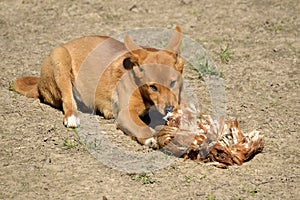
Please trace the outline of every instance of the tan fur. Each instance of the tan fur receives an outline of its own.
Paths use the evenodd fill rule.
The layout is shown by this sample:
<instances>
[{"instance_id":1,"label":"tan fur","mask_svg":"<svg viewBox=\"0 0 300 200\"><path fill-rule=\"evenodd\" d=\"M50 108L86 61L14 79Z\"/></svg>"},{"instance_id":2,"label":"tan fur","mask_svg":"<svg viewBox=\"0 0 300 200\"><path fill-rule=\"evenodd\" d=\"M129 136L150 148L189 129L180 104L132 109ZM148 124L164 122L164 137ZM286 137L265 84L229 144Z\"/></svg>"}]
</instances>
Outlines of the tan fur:
<instances>
[{"instance_id":1,"label":"tan fur","mask_svg":"<svg viewBox=\"0 0 300 200\"><path fill-rule=\"evenodd\" d=\"M14 82L14 86L13 86L15 90L16 91L25 96L31 98L37 98L39 97L38 90L38 86L39 78L35 77L23 77L18 79Z\"/></svg>"},{"instance_id":2,"label":"tan fur","mask_svg":"<svg viewBox=\"0 0 300 200\"><path fill-rule=\"evenodd\" d=\"M88 107L102 113L105 118L109 118L116 117L118 127L126 133L135 137L140 143L155 147L157 142L148 139L153 137L153 134L149 127L140 119L140 115L147 113L151 106L155 106L159 112L163 113L166 107L171 106L177 107L180 102L181 96L182 80L181 75L183 68L183 60L178 54L182 36L180 27L176 27L174 35L165 50L159 50L151 48L143 48L137 45L131 40L129 36L125 36L124 44L112 38L101 36L90 36L76 39L60 46L56 47L45 60L42 67L40 78L30 77L25 77L17 79L14 84L15 90L20 93L29 97L42 99L46 103L58 108L62 107L64 114L64 122L67 127L75 127L79 126L79 122L76 102L74 96L81 101Z\"/></svg>"}]
</instances>

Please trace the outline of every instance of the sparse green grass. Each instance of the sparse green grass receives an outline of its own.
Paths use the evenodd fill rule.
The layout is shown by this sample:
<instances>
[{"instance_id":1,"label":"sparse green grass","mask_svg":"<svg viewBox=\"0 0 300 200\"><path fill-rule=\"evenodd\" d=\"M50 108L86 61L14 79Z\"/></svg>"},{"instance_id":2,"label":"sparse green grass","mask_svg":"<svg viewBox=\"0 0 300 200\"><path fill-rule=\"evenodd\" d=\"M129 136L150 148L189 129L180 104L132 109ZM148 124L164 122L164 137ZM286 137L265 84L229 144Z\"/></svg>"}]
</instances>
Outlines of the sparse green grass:
<instances>
[{"instance_id":1,"label":"sparse green grass","mask_svg":"<svg viewBox=\"0 0 300 200\"><path fill-rule=\"evenodd\" d=\"M192 177L191 176L187 176L187 174L184 178L184 180L186 183L190 183L192 181Z\"/></svg>"},{"instance_id":2,"label":"sparse green grass","mask_svg":"<svg viewBox=\"0 0 300 200\"><path fill-rule=\"evenodd\" d=\"M259 189L255 188L254 189L249 191L249 192L251 196L255 196L258 192L258 190Z\"/></svg>"},{"instance_id":3,"label":"sparse green grass","mask_svg":"<svg viewBox=\"0 0 300 200\"><path fill-rule=\"evenodd\" d=\"M293 43L289 42L288 41L287 46L292 52L296 53L297 51L296 47L293 46Z\"/></svg>"},{"instance_id":4,"label":"sparse green grass","mask_svg":"<svg viewBox=\"0 0 300 200\"><path fill-rule=\"evenodd\" d=\"M272 99L270 103L270 107L274 107L278 106L278 101L277 103L276 99Z\"/></svg>"},{"instance_id":5,"label":"sparse green grass","mask_svg":"<svg viewBox=\"0 0 300 200\"><path fill-rule=\"evenodd\" d=\"M69 130L73 131L76 135L77 137L77 139L76 137L74 141L79 144L85 147L87 147L87 145L85 141L83 141L79 134L79 133L77 128L73 128Z\"/></svg>"},{"instance_id":6,"label":"sparse green grass","mask_svg":"<svg viewBox=\"0 0 300 200\"><path fill-rule=\"evenodd\" d=\"M69 138L65 139L63 144L66 148L70 149L74 147L75 146L73 142L69 139L67 139Z\"/></svg>"},{"instance_id":7,"label":"sparse green grass","mask_svg":"<svg viewBox=\"0 0 300 200\"><path fill-rule=\"evenodd\" d=\"M150 177L145 173L141 173L137 175L136 174L133 178L132 176L132 180L139 181L137 182L142 182L144 184L153 184L155 181L150 178L152 177Z\"/></svg>"},{"instance_id":8,"label":"sparse green grass","mask_svg":"<svg viewBox=\"0 0 300 200\"><path fill-rule=\"evenodd\" d=\"M168 43L169 42L165 40L161 40L161 42L160 40L158 46L165 47L166 47Z\"/></svg>"},{"instance_id":9,"label":"sparse green grass","mask_svg":"<svg viewBox=\"0 0 300 200\"><path fill-rule=\"evenodd\" d=\"M86 144L87 143L83 141L80 136L78 132L78 129L77 128L71 129L72 128L68 129L72 131L75 133L75 137L73 136L69 137L71 138L66 138L64 141L63 146L67 148L68 149L75 148L73 147L81 148L81 146L85 148L87 147Z\"/></svg>"},{"instance_id":10,"label":"sparse green grass","mask_svg":"<svg viewBox=\"0 0 300 200\"><path fill-rule=\"evenodd\" d=\"M216 198L216 196L212 194L208 193L207 195L207 199L210 200L215 200Z\"/></svg>"},{"instance_id":11,"label":"sparse green grass","mask_svg":"<svg viewBox=\"0 0 300 200\"><path fill-rule=\"evenodd\" d=\"M229 47L227 44L225 48L223 47L221 47L219 54L220 57L222 62L228 64L231 58L232 58L232 54L229 49Z\"/></svg>"},{"instance_id":12,"label":"sparse green grass","mask_svg":"<svg viewBox=\"0 0 300 200\"><path fill-rule=\"evenodd\" d=\"M169 166L173 169L177 169L177 165L174 163Z\"/></svg>"},{"instance_id":13,"label":"sparse green grass","mask_svg":"<svg viewBox=\"0 0 300 200\"><path fill-rule=\"evenodd\" d=\"M197 16L199 12L197 8L193 8L188 11L192 14L192 15Z\"/></svg>"},{"instance_id":14,"label":"sparse green grass","mask_svg":"<svg viewBox=\"0 0 300 200\"><path fill-rule=\"evenodd\" d=\"M274 24L273 29L276 34L280 32L281 30L282 32L282 25L280 24Z\"/></svg>"},{"instance_id":15,"label":"sparse green grass","mask_svg":"<svg viewBox=\"0 0 300 200\"><path fill-rule=\"evenodd\" d=\"M14 82L12 80L9 84L8 89L10 91L15 91L14 88Z\"/></svg>"},{"instance_id":16,"label":"sparse green grass","mask_svg":"<svg viewBox=\"0 0 300 200\"><path fill-rule=\"evenodd\" d=\"M79 138L78 130L79 129L75 128L74 127L73 131Z\"/></svg>"},{"instance_id":17,"label":"sparse green grass","mask_svg":"<svg viewBox=\"0 0 300 200\"><path fill-rule=\"evenodd\" d=\"M209 65L208 60L207 61L206 59L204 64L200 63L196 66L194 66L198 69L196 70L199 70L202 76L205 75L211 75L216 76L223 77L223 74L218 72L215 68Z\"/></svg>"},{"instance_id":18,"label":"sparse green grass","mask_svg":"<svg viewBox=\"0 0 300 200\"><path fill-rule=\"evenodd\" d=\"M255 196L258 192L259 191L258 188L254 187L255 188L248 186L243 185L241 186L240 187L243 192L245 192L248 196L250 193L251 196Z\"/></svg>"}]
</instances>

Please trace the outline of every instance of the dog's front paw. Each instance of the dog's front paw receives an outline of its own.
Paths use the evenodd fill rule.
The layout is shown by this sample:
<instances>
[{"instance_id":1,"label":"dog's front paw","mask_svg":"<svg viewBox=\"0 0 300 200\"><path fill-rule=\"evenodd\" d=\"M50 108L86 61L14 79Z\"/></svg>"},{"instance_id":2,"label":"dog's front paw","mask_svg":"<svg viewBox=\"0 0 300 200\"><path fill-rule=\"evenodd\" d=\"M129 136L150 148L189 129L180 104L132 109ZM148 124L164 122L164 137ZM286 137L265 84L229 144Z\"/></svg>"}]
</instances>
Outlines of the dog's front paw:
<instances>
[{"instance_id":1,"label":"dog's front paw","mask_svg":"<svg viewBox=\"0 0 300 200\"><path fill-rule=\"evenodd\" d=\"M69 128L76 128L80 126L80 119L77 117L73 115L72 115L68 117L65 117L64 120L64 125Z\"/></svg>"},{"instance_id":2,"label":"dog's front paw","mask_svg":"<svg viewBox=\"0 0 300 200\"><path fill-rule=\"evenodd\" d=\"M149 147L155 149L156 149L158 148L158 144L155 138L151 137L151 138L146 139L144 144Z\"/></svg>"},{"instance_id":3,"label":"dog's front paw","mask_svg":"<svg viewBox=\"0 0 300 200\"><path fill-rule=\"evenodd\" d=\"M164 147L171 143L175 136L176 136L178 129L179 128L167 126L162 126L157 129L155 134L156 136L159 147Z\"/></svg>"}]
</instances>

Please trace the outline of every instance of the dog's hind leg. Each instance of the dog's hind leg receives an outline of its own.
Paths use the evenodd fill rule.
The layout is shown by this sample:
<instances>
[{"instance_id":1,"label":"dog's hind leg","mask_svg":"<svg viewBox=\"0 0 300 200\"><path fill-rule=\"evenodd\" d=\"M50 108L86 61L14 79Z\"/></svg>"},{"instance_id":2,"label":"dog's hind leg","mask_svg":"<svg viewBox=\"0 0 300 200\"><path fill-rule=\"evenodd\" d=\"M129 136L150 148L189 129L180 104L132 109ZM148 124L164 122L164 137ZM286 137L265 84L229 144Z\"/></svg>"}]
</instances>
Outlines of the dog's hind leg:
<instances>
[{"instance_id":1,"label":"dog's hind leg","mask_svg":"<svg viewBox=\"0 0 300 200\"><path fill-rule=\"evenodd\" d=\"M61 105L64 113L64 125L67 127L72 127L74 128L80 126L80 121L78 117L77 107L76 102L74 98L72 89L74 80L74 76L72 72L72 60L69 53L67 49L61 46L59 46L53 50L49 56L45 61L42 70L41 77L41 81L39 85L39 90L43 97L45 102L57 107Z\"/></svg>"},{"instance_id":2,"label":"dog's hind leg","mask_svg":"<svg viewBox=\"0 0 300 200\"><path fill-rule=\"evenodd\" d=\"M62 47L58 47L53 58L56 61L55 66L54 74L55 80L59 89L61 93L62 105L64 113L64 125L68 127L77 127L80 125L80 121L78 117L77 106L76 102L73 96L73 91L72 89L74 80L74 76L72 72L72 61L69 53L66 48Z\"/></svg>"}]
</instances>

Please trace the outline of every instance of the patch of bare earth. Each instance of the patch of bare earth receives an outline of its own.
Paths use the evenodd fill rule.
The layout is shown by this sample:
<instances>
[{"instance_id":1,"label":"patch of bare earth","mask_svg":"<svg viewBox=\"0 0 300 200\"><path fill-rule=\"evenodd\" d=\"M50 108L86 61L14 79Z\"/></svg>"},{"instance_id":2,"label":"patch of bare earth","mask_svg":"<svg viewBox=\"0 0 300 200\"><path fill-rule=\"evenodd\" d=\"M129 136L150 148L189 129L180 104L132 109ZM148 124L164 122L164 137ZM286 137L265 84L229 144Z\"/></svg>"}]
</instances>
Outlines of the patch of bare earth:
<instances>
[{"instance_id":1,"label":"patch of bare earth","mask_svg":"<svg viewBox=\"0 0 300 200\"><path fill-rule=\"evenodd\" d=\"M299 43L300 23L299 15L300 3L292 0L246 1L213 0L209 1L183 0L179 1L95 1L58 1L2 0L0 4L0 46L1 50L0 99L0 199L101 199L103 195L110 199L268 199L298 199L300 180L299 162L300 80ZM74 38L90 34L107 35L116 34L136 28L151 27L172 28L176 25L180 25L186 35L198 41L210 54L224 78L227 101L227 118L238 118L242 129L246 132L257 129L265 135L266 145L264 151L242 166L235 166L225 170L206 165L180 159L166 168L147 174L130 174L109 168L93 158L81 143L75 132L64 127L62 123L62 113L38 101L21 96L10 90L10 83L18 77L26 75L38 76L43 59L53 47ZM102 124L107 124L113 134L110 136L127 148L132 147L138 151L148 151L113 129L113 122L100 120ZM200 98L203 93L205 83L187 70L187 76L196 87L195 91ZM220 53L227 45L231 56L228 63L222 62ZM209 100L203 100L203 110L209 110Z\"/></svg>"}]
</instances>

